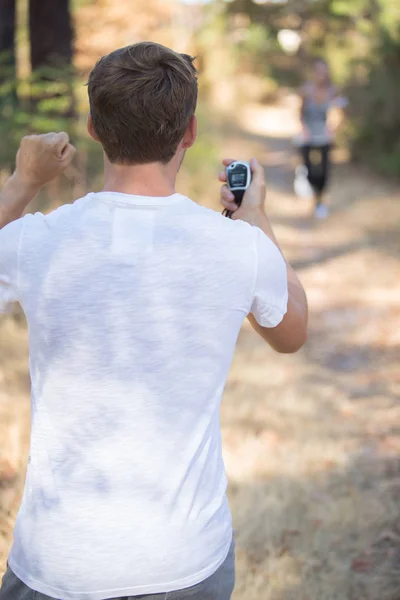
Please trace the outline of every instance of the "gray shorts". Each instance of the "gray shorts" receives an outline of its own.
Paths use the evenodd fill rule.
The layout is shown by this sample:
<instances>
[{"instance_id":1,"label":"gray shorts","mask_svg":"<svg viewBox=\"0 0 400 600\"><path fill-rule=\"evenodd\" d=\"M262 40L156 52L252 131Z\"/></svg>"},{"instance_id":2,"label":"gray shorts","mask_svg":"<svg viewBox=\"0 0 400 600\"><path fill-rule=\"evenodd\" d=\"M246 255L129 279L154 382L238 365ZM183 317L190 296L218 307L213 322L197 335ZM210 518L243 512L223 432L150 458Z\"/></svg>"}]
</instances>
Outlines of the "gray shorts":
<instances>
[{"instance_id":1,"label":"gray shorts","mask_svg":"<svg viewBox=\"0 0 400 600\"><path fill-rule=\"evenodd\" d=\"M108 599L111 600L230 600L234 588L235 578L235 564L234 541L232 543L229 553L225 561L214 574L202 582L194 586L184 589L172 592L157 594ZM55 599L39 592L34 591L22 582L9 567L4 575L0 592L0 600L64 600L61 598Z\"/></svg>"}]
</instances>

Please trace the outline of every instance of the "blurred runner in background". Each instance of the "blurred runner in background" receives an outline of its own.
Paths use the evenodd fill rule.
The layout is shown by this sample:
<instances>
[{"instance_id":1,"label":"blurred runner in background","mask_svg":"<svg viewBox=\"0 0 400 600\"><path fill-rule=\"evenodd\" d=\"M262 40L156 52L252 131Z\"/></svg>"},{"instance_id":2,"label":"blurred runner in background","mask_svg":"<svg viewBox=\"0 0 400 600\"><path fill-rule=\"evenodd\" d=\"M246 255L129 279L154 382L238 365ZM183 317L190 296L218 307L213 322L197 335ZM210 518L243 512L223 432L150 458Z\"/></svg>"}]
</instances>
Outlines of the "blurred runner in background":
<instances>
[{"instance_id":1,"label":"blurred runner in background","mask_svg":"<svg viewBox=\"0 0 400 600\"><path fill-rule=\"evenodd\" d=\"M333 108L343 109L348 102L340 96L332 81L329 66L324 59L319 58L314 61L311 78L300 88L301 104L300 117L302 128L301 134L295 139L295 143L300 147L303 164L296 168L295 191L301 195L307 195L308 189L315 198L315 217L321 219L328 217L328 208L323 202L330 171L330 153L338 128L342 121L342 113L335 110L333 118Z\"/></svg>"}]
</instances>

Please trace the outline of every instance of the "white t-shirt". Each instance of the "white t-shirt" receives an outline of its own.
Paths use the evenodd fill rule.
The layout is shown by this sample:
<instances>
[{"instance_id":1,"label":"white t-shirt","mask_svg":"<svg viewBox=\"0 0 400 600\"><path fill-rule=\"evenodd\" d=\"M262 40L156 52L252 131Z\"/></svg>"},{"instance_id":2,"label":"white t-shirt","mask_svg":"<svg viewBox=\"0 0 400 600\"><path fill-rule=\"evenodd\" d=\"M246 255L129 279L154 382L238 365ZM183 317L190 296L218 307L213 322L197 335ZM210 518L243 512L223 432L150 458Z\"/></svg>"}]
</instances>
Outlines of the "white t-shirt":
<instances>
[{"instance_id":1,"label":"white t-shirt","mask_svg":"<svg viewBox=\"0 0 400 600\"><path fill-rule=\"evenodd\" d=\"M224 561L232 540L231 518L226 497L226 477L222 458L219 415L221 398L241 324L250 310L262 326L274 327L282 320L287 308L287 276L285 263L278 249L261 230L240 221L232 221L177 194L161 198L95 192L47 215L28 215L0 230L0 308L19 300L28 319L32 392L31 448L22 504L18 515L9 565L18 577L36 591L65 600L99 600L112 597L168 592L194 585L209 577Z\"/></svg>"}]
</instances>

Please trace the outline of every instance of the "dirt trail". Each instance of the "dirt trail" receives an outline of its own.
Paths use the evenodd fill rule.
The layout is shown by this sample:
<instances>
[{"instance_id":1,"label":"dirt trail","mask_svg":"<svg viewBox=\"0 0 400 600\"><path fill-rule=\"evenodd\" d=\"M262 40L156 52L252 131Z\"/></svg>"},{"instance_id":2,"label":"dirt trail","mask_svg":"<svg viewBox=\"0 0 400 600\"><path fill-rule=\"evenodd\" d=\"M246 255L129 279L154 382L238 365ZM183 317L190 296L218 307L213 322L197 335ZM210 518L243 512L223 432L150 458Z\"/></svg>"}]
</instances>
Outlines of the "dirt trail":
<instances>
[{"instance_id":1,"label":"dirt trail","mask_svg":"<svg viewBox=\"0 0 400 600\"><path fill-rule=\"evenodd\" d=\"M304 349L293 357L276 355L244 325L230 375L222 413L226 461L231 483L231 497L238 545L238 579L235 600L305 600L352 599L395 600L400 595L398 560L400 556L400 531L398 527L400 482L399 437L400 397L400 191L364 170L353 169L344 163L335 165L330 196L331 217L325 222L313 222L310 203L292 196L294 158L290 140L296 129L294 100L290 98L275 110L252 106L244 113L242 127L231 138L229 152L234 156L259 155L267 168L270 213L284 251L298 271L307 290L311 313L309 341ZM338 150L335 159L343 158Z\"/></svg>"},{"instance_id":2,"label":"dirt trail","mask_svg":"<svg viewBox=\"0 0 400 600\"><path fill-rule=\"evenodd\" d=\"M400 596L400 577L398 567L400 556L399 498L400 494L400 348L400 193L395 187L361 169L357 170L343 163L335 165L330 201L332 213L327 222L312 222L309 202L292 197L293 157L290 140L295 128L295 109L291 98L275 109L254 106L242 111L242 121L224 133L223 145L235 157L258 156L266 164L269 184L268 208L286 255L297 268L307 290L311 314L309 343L296 356L277 356L245 325L241 333L224 398L222 417L225 459L230 479L230 501L233 510L237 544L237 585L234 600L394 600ZM14 516L20 499L28 440L29 411L25 329L16 321L0 320L0 452L4 456L0 485L0 573L4 567Z\"/></svg>"}]
</instances>

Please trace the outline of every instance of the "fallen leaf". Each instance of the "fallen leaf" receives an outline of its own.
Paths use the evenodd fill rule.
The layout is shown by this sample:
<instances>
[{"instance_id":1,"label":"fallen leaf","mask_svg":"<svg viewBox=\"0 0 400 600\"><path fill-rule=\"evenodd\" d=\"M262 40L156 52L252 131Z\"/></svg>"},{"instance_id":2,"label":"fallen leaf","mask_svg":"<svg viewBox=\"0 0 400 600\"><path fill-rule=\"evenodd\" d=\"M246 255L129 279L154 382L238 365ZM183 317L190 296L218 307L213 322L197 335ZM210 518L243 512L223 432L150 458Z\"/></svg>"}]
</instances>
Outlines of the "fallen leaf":
<instances>
[{"instance_id":1,"label":"fallen leaf","mask_svg":"<svg viewBox=\"0 0 400 600\"><path fill-rule=\"evenodd\" d=\"M372 570L373 566L371 558L365 555L356 558L352 560L351 566L352 570L358 572L368 572Z\"/></svg>"}]
</instances>

